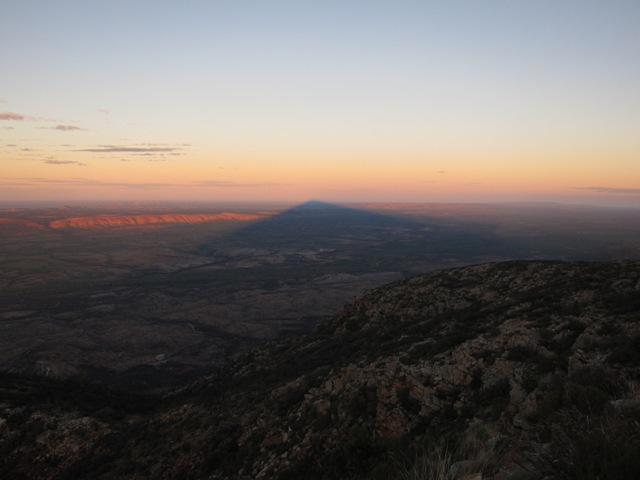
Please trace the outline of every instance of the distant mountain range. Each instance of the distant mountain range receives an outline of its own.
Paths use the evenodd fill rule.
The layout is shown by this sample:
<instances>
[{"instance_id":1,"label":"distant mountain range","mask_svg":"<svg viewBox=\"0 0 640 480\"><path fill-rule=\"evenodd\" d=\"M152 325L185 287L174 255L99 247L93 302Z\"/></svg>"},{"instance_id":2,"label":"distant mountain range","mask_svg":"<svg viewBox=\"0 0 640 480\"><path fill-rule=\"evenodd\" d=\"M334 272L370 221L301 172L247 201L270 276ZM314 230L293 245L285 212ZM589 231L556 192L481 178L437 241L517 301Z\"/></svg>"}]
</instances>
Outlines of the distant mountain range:
<instances>
[{"instance_id":1,"label":"distant mountain range","mask_svg":"<svg viewBox=\"0 0 640 480\"><path fill-rule=\"evenodd\" d=\"M517 261L444 270L411 278L366 292L309 336L276 340L245 354L235 361L161 397L121 392L74 381L0 374L0 477L16 478L301 479L447 479L640 478L640 268L640 261L608 263Z\"/></svg>"},{"instance_id":2,"label":"distant mountain range","mask_svg":"<svg viewBox=\"0 0 640 480\"><path fill-rule=\"evenodd\" d=\"M46 226L54 230L69 228L121 227L130 227L159 224L194 224L225 220L229 221L249 221L261 219L263 215L226 212L219 213L178 213L123 215L115 214L65 218L49 222ZM0 225L6 228L17 227L43 229L45 225L29 220L18 218L0 218Z\"/></svg>"}]
</instances>

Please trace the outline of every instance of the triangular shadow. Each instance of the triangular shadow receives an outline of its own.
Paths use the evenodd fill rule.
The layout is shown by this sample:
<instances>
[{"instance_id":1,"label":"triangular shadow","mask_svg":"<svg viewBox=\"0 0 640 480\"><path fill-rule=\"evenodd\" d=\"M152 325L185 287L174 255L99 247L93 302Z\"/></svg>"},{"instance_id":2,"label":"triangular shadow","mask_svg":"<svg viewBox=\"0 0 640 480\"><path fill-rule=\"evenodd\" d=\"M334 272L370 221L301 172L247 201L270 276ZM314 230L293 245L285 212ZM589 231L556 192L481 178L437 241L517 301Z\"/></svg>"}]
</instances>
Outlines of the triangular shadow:
<instances>
[{"instance_id":1,"label":"triangular shadow","mask_svg":"<svg viewBox=\"0 0 640 480\"><path fill-rule=\"evenodd\" d=\"M263 220L259 220L198 247L199 253L206 255L222 255L231 251L259 250L262 257L269 252L288 255L291 264L309 263L312 256L316 270L322 271L338 269L347 273L393 271L406 275L421 273L445 266L460 265L517 256L517 249L513 242L508 241L487 229L473 228L426 215L418 221L398 215L348 207L314 200L290 208Z\"/></svg>"},{"instance_id":2,"label":"triangular shadow","mask_svg":"<svg viewBox=\"0 0 640 480\"><path fill-rule=\"evenodd\" d=\"M344 236L354 236L354 233L362 233L362 229L369 230L414 228L416 223L406 219L319 201L308 201L265 219L254 222L227 235L225 243L229 241L233 242L237 245L256 244L255 242L277 248L285 248L293 243L310 247L322 248L327 246L326 242L334 243Z\"/></svg>"}]
</instances>

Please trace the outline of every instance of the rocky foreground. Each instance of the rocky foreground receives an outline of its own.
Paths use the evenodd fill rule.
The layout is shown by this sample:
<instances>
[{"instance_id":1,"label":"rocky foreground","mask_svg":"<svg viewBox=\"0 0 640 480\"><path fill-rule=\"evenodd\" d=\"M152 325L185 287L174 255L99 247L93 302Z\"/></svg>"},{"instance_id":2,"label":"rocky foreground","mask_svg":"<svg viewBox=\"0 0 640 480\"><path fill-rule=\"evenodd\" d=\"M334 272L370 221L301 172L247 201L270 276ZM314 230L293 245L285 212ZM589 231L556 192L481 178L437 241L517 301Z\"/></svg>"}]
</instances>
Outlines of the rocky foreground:
<instances>
[{"instance_id":1,"label":"rocky foreground","mask_svg":"<svg viewBox=\"0 0 640 480\"><path fill-rule=\"evenodd\" d=\"M307 337L272 342L220 370L162 398L136 395L65 381L4 375L0 379L0 478L176 478L445 479L640 478L640 262L606 263L509 262L465 267L416 277L370 291Z\"/></svg>"}]
</instances>

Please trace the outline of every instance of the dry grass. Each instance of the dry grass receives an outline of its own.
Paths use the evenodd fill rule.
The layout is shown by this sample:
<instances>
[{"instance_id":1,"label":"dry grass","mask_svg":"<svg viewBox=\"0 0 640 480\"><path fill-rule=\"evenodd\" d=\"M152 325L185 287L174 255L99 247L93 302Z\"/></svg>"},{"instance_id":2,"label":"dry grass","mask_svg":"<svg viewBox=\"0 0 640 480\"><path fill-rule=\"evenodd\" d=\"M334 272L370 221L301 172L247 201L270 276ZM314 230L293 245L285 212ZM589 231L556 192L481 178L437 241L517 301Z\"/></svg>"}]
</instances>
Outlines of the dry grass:
<instances>
[{"instance_id":1,"label":"dry grass","mask_svg":"<svg viewBox=\"0 0 640 480\"><path fill-rule=\"evenodd\" d=\"M410 465L402 465L395 480L453 480L465 478L482 478L482 474L493 468L496 464L500 453L489 448L484 440L474 432L470 432L452 446L441 440L434 440L428 443L422 454L418 455Z\"/></svg>"}]
</instances>

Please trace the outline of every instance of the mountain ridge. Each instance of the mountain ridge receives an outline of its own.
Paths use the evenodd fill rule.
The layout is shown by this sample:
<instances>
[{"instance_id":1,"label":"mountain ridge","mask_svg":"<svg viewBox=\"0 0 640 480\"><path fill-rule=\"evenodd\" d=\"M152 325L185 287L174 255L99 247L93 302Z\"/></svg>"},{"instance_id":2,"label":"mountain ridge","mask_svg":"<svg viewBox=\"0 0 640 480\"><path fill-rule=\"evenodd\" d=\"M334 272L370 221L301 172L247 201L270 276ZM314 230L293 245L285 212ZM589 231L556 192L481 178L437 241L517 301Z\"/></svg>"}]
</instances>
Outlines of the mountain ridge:
<instances>
[{"instance_id":1,"label":"mountain ridge","mask_svg":"<svg viewBox=\"0 0 640 480\"><path fill-rule=\"evenodd\" d=\"M49 227L53 229L74 228L113 227L138 226L144 225L174 223L186 223L188 224L227 220L240 221L250 221L264 218L260 215L241 213L222 212L220 213L183 213L120 215L116 214L106 215L99 215L87 217L75 217L56 220L49 223Z\"/></svg>"},{"instance_id":2,"label":"mountain ridge","mask_svg":"<svg viewBox=\"0 0 640 480\"><path fill-rule=\"evenodd\" d=\"M587 262L517 261L444 270L411 278L368 291L307 337L275 340L145 407L131 407L140 403L120 401L116 413L100 402L94 409L56 401L51 404L33 399L20 405L5 400L0 409L3 458L0 471L49 478L301 478L436 478L418 475L446 463L446 478L496 479L589 478L589 471L603 478L633 478L638 472L640 397L640 262L592 263ZM4 385L5 399L22 390Z\"/></svg>"}]
</instances>

